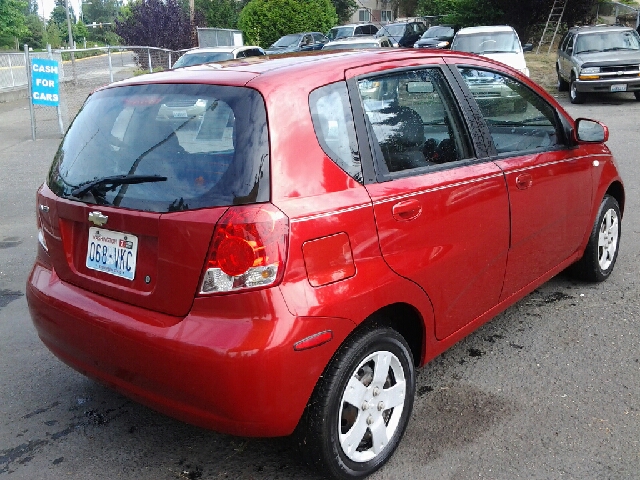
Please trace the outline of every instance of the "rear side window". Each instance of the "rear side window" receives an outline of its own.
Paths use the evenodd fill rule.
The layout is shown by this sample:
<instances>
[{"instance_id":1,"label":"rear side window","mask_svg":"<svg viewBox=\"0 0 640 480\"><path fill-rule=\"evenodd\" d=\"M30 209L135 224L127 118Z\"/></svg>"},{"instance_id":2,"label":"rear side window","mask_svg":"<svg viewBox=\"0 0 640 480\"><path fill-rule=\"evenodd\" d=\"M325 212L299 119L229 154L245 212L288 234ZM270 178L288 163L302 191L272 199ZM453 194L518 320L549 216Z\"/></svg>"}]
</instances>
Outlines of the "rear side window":
<instances>
[{"instance_id":1,"label":"rear side window","mask_svg":"<svg viewBox=\"0 0 640 480\"><path fill-rule=\"evenodd\" d=\"M48 185L59 196L96 204L157 212L165 212L269 201L269 147L264 102L259 93L249 88L206 85L175 85L143 85L108 89L93 94L87 101L68 131L57 153L49 174Z\"/></svg>"},{"instance_id":2,"label":"rear side window","mask_svg":"<svg viewBox=\"0 0 640 480\"><path fill-rule=\"evenodd\" d=\"M310 110L315 131L319 144L325 152L336 164L357 181L362 183L363 179L360 158L355 131L354 122L350 106L346 84L342 81L314 90L310 95Z\"/></svg>"}]
</instances>

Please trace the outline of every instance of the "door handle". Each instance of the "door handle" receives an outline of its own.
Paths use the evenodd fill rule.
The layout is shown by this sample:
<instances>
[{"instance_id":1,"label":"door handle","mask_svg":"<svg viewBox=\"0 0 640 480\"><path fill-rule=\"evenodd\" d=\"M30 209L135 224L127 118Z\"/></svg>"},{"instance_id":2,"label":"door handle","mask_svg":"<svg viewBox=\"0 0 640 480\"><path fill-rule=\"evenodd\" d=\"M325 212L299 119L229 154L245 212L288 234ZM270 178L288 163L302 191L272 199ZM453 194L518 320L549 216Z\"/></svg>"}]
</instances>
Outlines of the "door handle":
<instances>
[{"instance_id":1,"label":"door handle","mask_svg":"<svg viewBox=\"0 0 640 480\"><path fill-rule=\"evenodd\" d=\"M523 190L527 189L531 187L533 182L532 177L530 174L527 173L519 175L516 179L516 187L521 190Z\"/></svg>"},{"instance_id":2,"label":"door handle","mask_svg":"<svg viewBox=\"0 0 640 480\"><path fill-rule=\"evenodd\" d=\"M420 202L414 199L410 199L396 203L392 208L392 214L394 218L399 221L407 221L412 220L416 218L421 214L422 208Z\"/></svg>"}]
</instances>

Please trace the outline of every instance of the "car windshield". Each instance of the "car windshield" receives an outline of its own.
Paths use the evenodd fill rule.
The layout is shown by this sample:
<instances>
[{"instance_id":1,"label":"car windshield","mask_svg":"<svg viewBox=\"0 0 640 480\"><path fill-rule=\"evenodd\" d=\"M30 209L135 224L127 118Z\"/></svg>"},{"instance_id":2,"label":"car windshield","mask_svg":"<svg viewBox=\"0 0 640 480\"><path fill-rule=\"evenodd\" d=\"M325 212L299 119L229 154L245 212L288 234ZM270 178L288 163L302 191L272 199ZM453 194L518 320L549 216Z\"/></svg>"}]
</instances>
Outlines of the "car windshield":
<instances>
[{"instance_id":1,"label":"car windshield","mask_svg":"<svg viewBox=\"0 0 640 480\"><path fill-rule=\"evenodd\" d=\"M404 34L406 26L405 24L396 24L394 25L387 25L383 27L379 30L380 36L384 35L398 37L402 37Z\"/></svg>"},{"instance_id":2,"label":"car windshield","mask_svg":"<svg viewBox=\"0 0 640 480\"><path fill-rule=\"evenodd\" d=\"M578 35L574 51L575 54L591 52L602 52L620 50L640 50L640 38L636 32L632 30L627 31L592 33L587 33Z\"/></svg>"},{"instance_id":3,"label":"car windshield","mask_svg":"<svg viewBox=\"0 0 640 480\"><path fill-rule=\"evenodd\" d=\"M277 41L270 47L279 48L285 48L293 45L297 45L300 41L301 35L297 34L287 35L282 37Z\"/></svg>"},{"instance_id":4,"label":"car windshield","mask_svg":"<svg viewBox=\"0 0 640 480\"><path fill-rule=\"evenodd\" d=\"M197 65L206 63L230 60L234 58L232 53L224 52L203 52L201 53L186 54L179 58L173 66L175 68Z\"/></svg>"},{"instance_id":5,"label":"car windshield","mask_svg":"<svg viewBox=\"0 0 640 480\"><path fill-rule=\"evenodd\" d=\"M381 46L376 42L351 42L347 43L343 43L331 45L325 45L322 50L330 50L353 49L357 49L376 48Z\"/></svg>"},{"instance_id":6,"label":"car windshield","mask_svg":"<svg viewBox=\"0 0 640 480\"><path fill-rule=\"evenodd\" d=\"M331 40L334 40L338 38L352 36L354 31L354 27L333 27L326 36Z\"/></svg>"},{"instance_id":7,"label":"car windshield","mask_svg":"<svg viewBox=\"0 0 640 480\"><path fill-rule=\"evenodd\" d=\"M269 151L265 107L261 95L254 90L242 87L188 84L130 86L106 89L91 95L70 127L55 157L47 182L52 191L59 196L89 203L156 212L165 212L266 201L269 197Z\"/></svg>"},{"instance_id":8,"label":"car windshield","mask_svg":"<svg viewBox=\"0 0 640 480\"><path fill-rule=\"evenodd\" d=\"M436 38L441 37L452 37L454 34L454 29L450 27L440 26L431 27L423 34L422 39Z\"/></svg>"},{"instance_id":9,"label":"car windshield","mask_svg":"<svg viewBox=\"0 0 640 480\"><path fill-rule=\"evenodd\" d=\"M478 54L497 53L519 53L521 49L520 42L514 32L481 32L469 34L459 34L455 37L451 49Z\"/></svg>"}]
</instances>

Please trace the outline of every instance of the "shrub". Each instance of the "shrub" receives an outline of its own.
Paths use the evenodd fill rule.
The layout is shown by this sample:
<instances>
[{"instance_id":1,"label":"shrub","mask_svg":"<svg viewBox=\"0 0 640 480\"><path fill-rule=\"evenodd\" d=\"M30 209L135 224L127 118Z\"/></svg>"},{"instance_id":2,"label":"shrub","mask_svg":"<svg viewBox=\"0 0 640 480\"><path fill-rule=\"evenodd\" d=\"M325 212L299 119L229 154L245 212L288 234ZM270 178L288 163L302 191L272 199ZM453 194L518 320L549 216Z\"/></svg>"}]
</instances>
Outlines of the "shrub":
<instances>
[{"instance_id":1,"label":"shrub","mask_svg":"<svg viewBox=\"0 0 640 480\"><path fill-rule=\"evenodd\" d=\"M309 31L326 32L337 23L338 19L335 7L330 0L251 0L240 13L238 25L244 34L246 43L260 45L266 48L284 35L294 33Z\"/></svg>"}]
</instances>

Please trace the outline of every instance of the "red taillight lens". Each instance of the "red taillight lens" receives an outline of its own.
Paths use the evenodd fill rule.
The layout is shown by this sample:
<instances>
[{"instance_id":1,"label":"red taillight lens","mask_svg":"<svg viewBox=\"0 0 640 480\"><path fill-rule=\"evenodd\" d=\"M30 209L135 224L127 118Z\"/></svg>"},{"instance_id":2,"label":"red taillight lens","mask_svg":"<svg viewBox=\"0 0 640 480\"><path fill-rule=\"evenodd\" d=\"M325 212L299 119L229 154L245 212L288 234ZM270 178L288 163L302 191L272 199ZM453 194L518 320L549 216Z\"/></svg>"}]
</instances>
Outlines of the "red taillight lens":
<instances>
[{"instance_id":1,"label":"red taillight lens","mask_svg":"<svg viewBox=\"0 0 640 480\"><path fill-rule=\"evenodd\" d=\"M276 285L282 277L286 260L289 229L288 219L285 214L271 204L230 207L222 217L216 226L200 289L201 294L227 292L251 288L258 288Z\"/></svg>"}]
</instances>

